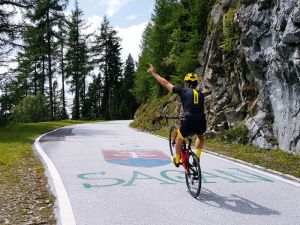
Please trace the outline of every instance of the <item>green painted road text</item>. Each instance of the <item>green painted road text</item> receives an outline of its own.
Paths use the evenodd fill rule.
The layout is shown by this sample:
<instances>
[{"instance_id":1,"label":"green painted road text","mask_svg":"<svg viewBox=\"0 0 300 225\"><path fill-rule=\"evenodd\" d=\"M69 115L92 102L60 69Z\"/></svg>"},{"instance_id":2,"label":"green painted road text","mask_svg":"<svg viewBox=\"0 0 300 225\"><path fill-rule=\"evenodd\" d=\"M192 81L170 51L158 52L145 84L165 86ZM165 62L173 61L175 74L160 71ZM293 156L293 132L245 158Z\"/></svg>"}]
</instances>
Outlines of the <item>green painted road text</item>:
<instances>
[{"instance_id":1,"label":"green painted road text","mask_svg":"<svg viewBox=\"0 0 300 225\"><path fill-rule=\"evenodd\" d=\"M106 172L88 173L83 173L78 175L78 178L85 183L82 183L83 187L87 189L94 188L99 188L117 186L129 187L131 186L142 185L143 181L150 180L154 183L165 185L169 184L173 185L177 183L185 183L185 176L184 171L172 170L162 170L159 174L155 175L150 175L144 172L134 170L131 175L129 179L122 178L118 177L110 177ZM274 182L273 180L239 168L228 168L225 170L215 169L214 172L202 172L202 183L205 184L206 183L211 184L221 182L238 183L242 184L243 183L266 182Z\"/></svg>"}]
</instances>

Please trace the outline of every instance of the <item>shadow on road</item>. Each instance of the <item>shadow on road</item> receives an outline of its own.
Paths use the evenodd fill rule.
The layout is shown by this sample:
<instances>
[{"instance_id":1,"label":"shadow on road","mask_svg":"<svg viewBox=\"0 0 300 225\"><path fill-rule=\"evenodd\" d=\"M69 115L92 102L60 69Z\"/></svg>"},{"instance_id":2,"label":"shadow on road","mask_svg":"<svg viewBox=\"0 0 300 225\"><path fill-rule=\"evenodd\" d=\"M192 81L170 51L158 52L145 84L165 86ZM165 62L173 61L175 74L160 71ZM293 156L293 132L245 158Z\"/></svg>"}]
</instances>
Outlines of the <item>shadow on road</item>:
<instances>
[{"instance_id":1,"label":"shadow on road","mask_svg":"<svg viewBox=\"0 0 300 225\"><path fill-rule=\"evenodd\" d=\"M60 141L64 141L66 136L73 136L74 134L72 132L73 128L63 128L56 130L44 136L40 139L40 142Z\"/></svg>"},{"instance_id":2,"label":"shadow on road","mask_svg":"<svg viewBox=\"0 0 300 225\"><path fill-rule=\"evenodd\" d=\"M108 138L115 138L118 133L114 131L110 130L100 130L92 129L76 128L76 134L73 133L74 128L60 128L44 136L40 139L40 142L50 142L65 141L66 137L78 135L76 136L86 136L91 137L95 136L106 135L111 136Z\"/></svg>"},{"instance_id":3,"label":"shadow on road","mask_svg":"<svg viewBox=\"0 0 300 225\"><path fill-rule=\"evenodd\" d=\"M199 201L200 201L210 206L229 210L239 213L243 214L256 215L278 215L282 214L280 212L263 206L249 200L236 195L232 194L228 197L221 196L216 194L209 190L204 188L202 188Z\"/></svg>"}]
</instances>

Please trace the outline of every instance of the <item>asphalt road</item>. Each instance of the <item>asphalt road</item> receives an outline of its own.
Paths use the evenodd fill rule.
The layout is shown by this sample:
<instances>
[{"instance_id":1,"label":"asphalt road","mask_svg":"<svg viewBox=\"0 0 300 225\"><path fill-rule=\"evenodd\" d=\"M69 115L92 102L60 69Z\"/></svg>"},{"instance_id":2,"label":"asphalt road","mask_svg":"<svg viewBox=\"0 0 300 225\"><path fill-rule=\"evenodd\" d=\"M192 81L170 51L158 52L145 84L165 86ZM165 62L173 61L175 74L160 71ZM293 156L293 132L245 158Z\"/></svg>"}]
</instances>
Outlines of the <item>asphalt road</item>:
<instances>
[{"instance_id":1,"label":"asphalt road","mask_svg":"<svg viewBox=\"0 0 300 225\"><path fill-rule=\"evenodd\" d=\"M170 162L169 157L168 141L156 136L137 131L128 127L130 121L115 121L109 122L75 125L60 129L41 138L39 142L42 149L51 160L57 170L66 191L65 197L69 199L76 225L95 225L140 224L155 225L159 224L216 225L252 224L277 225L300 225L300 187L244 166L218 158L209 154L203 153L201 159L201 165L203 173L203 184L199 199L192 198L187 190L184 177L183 168L176 168ZM59 223L66 223L59 219ZM59 215L63 217L67 215Z\"/></svg>"}]
</instances>

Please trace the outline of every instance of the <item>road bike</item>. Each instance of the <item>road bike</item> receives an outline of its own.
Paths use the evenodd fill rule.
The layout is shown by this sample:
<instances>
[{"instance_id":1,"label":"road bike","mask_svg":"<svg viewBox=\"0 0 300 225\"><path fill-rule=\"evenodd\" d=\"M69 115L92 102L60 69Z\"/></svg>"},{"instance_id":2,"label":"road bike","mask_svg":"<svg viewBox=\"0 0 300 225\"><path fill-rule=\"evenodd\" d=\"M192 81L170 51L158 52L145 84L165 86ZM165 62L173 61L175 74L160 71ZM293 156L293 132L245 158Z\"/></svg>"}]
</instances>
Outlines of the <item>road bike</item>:
<instances>
[{"instance_id":1,"label":"road bike","mask_svg":"<svg viewBox=\"0 0 300 225\"><path fill-rule=\"evenodd\" d=\"M191 147L192 141L192 136L188 136L183 142L182 148L180 153L181 157L181 160L180 165L182 165L185 171L185 175L186 183L188 189L191 195L195 198L199 196L201 188L201 183L202 179L201 172L200 161L196 156L196 154L192 151ZM176 153L176 149L175 149L179 126L177 125L173 125L170 127L169 134L169 142L170 152L172 156L173 157ZM165 115L165 118L168 126L168 121L169 119L180 120L181 125L185 117L181 116L170 117L167 115Z\"/></svg>"}]
</instances>

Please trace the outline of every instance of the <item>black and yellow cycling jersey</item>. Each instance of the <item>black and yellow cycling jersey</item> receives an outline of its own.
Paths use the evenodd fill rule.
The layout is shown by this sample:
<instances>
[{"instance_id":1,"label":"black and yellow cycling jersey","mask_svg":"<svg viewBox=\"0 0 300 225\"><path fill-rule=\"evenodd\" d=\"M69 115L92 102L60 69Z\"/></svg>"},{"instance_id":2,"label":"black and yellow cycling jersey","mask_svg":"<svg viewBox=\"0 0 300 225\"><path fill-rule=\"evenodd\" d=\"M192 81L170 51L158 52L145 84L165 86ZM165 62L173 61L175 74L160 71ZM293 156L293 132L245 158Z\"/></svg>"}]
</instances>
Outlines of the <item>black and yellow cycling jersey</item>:
<instances>
[{"instance_id":1,"label":"black and yellow cycling jersey","mask_svg":"<svg viewBox=\"0 0 300 225\"><path fill-rule=\"evenodd\" d=\"M202 114L204 114L204 96L202 92L195 89L187 88L182 88L174 86L173 89L173 93L177 93L180 97L183 105L184 115L184 117L189 118L198 117Z\"/></svg>"},{"instance_id":2,"label":"black and yellow cycling jersey","mask_svg":"<svg viewBox=\"0 0 300 225\"><path fill-rule=\"evenodd\" d=\"M204 133L206 130L206 121L204 111L204 96L202 92L195 89L187 88L173 87L173 88L172 92L178 94L180 97L182 102L184 114L184 120L180 128L178 133L181 138L185 138L190 135L195 134L199 135Z\"/></svg>"}]
</instances>

